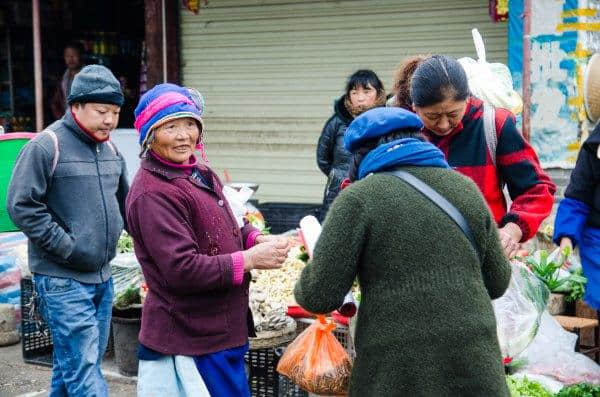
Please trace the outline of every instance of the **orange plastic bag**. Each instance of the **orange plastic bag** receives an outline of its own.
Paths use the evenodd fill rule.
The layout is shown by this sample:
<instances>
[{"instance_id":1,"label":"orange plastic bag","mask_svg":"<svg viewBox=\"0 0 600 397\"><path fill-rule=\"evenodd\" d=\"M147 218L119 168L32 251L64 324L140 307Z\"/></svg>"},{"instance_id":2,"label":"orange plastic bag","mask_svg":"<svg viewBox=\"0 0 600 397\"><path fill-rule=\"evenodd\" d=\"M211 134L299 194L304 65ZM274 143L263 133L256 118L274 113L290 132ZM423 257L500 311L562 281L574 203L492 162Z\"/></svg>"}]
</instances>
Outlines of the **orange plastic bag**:
<instances>
[{"instance_id":1,"label":"orange plastic bag","mask_svg":"<svg viewBox=\"0 0 600 397\"><path fill-rule=\"evenodd\" d=\"M305 330L289 345L279 361L277 371L281 374L286 376L308 392L323 395L347 395L352 365L349 356L343 347L331 332L337 327L333 321L327 321L324 316L318 316L317 320Z\"/></svg>"}]
</instances>

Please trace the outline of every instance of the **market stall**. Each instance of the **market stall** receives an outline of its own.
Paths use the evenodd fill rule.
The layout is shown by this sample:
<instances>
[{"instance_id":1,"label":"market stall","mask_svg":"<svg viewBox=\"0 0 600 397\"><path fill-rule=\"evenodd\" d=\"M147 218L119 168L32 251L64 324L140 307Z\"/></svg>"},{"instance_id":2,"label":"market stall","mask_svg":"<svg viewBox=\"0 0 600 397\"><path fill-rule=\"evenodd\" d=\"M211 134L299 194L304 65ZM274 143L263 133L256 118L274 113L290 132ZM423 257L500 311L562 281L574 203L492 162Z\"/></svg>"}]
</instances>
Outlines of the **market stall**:
<instances>
[{"instance_id":1,"label":"market stall","mask_svg":"<svg viewBox=\"0 0 600 397\"><path fill-rule=\"evenodd\" d=\"M577 337L563 328L549 310L556 311L555 304L550 301L550 291L580 303L586 279L580 275L577 260L569 253L537 251L512 261L513 275L510 286L504 296L493 302L498 326L498 337L507 374L507 382L513 396L575 396L584 389L596 394L600 389L600 366L590 358L576 351ZM283 267L275 271L253 271L253 280L250 287L250 308L254 314L257 337L250 340L251 349L246 358L249 383L254 396L308 396L307 392L289 379L276 371L279 362L288 345L299 335L308 330L315 322L314 317L298 309L293 298L293 288L310 253L305 247L306 242L314 239L304 233L300 235L293 229L286 233L294 244ZM115 291L113 330L115 360L122 374L133 375L137 366L137 332L146 290L141 270L133 253L133 241L124 233L118 244L118 255L112 263ZM23 337L30 347L32 341L41 342L39 351L28 350L25 357L29 362L40 363L35 353L48 355L51 345L43 321L27 312L24 316L22 332L31 332ZM337 327L331 332L351 360L355 353L347 318L335 313L333 317ZM270 221L252 206L243 203L246 218L252 221L255 226L267 232ZM574 316L573 305L567 305L562 315ZM562 269L567 256L571 258L571 267ZM10 250L9 255L18 255L22 263L24 255ZM353 296L360 298L360 293L356 286ZM124 329L123 324L129 325L129 330Z\"/></svg>"}]
</instances>

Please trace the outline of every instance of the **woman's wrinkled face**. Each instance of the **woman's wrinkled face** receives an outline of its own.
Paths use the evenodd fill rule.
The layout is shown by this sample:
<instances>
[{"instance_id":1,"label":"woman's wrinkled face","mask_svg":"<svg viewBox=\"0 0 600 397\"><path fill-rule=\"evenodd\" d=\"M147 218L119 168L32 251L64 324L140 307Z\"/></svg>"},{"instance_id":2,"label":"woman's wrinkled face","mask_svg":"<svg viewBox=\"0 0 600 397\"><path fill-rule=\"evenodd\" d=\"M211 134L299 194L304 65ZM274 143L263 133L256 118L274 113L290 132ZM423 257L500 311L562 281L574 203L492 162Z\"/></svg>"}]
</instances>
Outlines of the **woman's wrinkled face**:
<instances>
[{"instance_id":1,"label":"woman's wrinkled face","mask_svg":"<svg viewBox=\"0 0 600 397\"><path fill-rule=\"evenodd\" d=\"M452 98L448 98L441 102L430 106L420 107L413 105L413 108L416 114L420 117L424 124L425 128L440 136L444 136L451 133L461 121L465 113L467 104L467 100L461 100L457 101Z\"/></svg>"},{"instance_id":2,"label":"woman's wrinkled face","mask_svg":"<svg viewBox=\"0 0 600 397\"><path fill-rule=\"evenodd\" d=\"M350 90L349 94L350 100L353 106L358 107L370 108L370 107L374 106L377 96L377 92L375 88L369 84L365 87L361 86L357 86Z\"/></svg>"},{"instance_id":3,"label":"woman's wrinkled face","mask_svg":"<svg viewBox=\"0 0 600 397\"><path fill-rule=\"evenodd\" d=\"M199 140L200 131L197 123L195 119L187 117L188 118L180 118L169 121L156 128L155 132L154 139L150 146L153 151L165 160L179 164L187 163L192 155Z\"/></svg>"}]
</instances>

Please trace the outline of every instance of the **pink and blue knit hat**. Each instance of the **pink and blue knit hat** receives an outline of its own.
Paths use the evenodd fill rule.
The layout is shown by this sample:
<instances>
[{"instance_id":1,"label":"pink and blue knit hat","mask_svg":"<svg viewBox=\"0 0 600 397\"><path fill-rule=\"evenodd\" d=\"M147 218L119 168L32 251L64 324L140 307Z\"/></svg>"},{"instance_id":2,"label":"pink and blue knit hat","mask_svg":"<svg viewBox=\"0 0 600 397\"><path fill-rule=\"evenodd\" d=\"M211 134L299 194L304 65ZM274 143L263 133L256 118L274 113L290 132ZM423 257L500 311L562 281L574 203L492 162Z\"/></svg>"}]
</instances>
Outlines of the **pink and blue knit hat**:
<instances>
[{"instance_id":1,"label":"pink and blue knit hat","mask_svg":"<svg viewBox=\"0 0 600 397\"><path fill-rule=\"evenodd\" d=\"M157 85L143 95L140 100L134 112L135 118L134 126L139 131L139 144L143 145L150 131L154 128L159 126L172 119L188 117L195 119L199 122L201 129L203 129L202 115L204 110L204 101L202 95L195 90L168 83Z\"/></svg>"}]
</instances>

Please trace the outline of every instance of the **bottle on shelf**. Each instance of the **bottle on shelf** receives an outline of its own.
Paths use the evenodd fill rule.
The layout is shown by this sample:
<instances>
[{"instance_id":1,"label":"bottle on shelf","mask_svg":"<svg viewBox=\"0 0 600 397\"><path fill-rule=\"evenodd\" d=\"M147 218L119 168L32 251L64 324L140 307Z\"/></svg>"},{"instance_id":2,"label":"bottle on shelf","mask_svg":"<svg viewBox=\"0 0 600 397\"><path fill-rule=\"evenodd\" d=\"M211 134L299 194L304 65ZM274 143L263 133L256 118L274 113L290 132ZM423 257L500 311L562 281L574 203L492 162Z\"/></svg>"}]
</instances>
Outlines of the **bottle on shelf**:
<instances>
[{"instance_id":1,"label":"bottle on shelf","mask_svg":"<svg viewBox=\"0 0 600 397\"><path fill-rule=\"evenodd\" d=\"M93 33L92 35L93 39L92 50L92 55L98 55L100 52L100 42L98 37L96 33Z\"/></svg>"},{"instance_id":2,"label":"bottle on shelf","mask_svg":"<svg viewBox=\"0 0 600 397\"><path fill-rule=\"evenodd\" d=\"M105 56L106 54L107 56L107 43L106 39L105 32L100 32L100 42L99 55Z\"/></svg>"}]
</instances>

